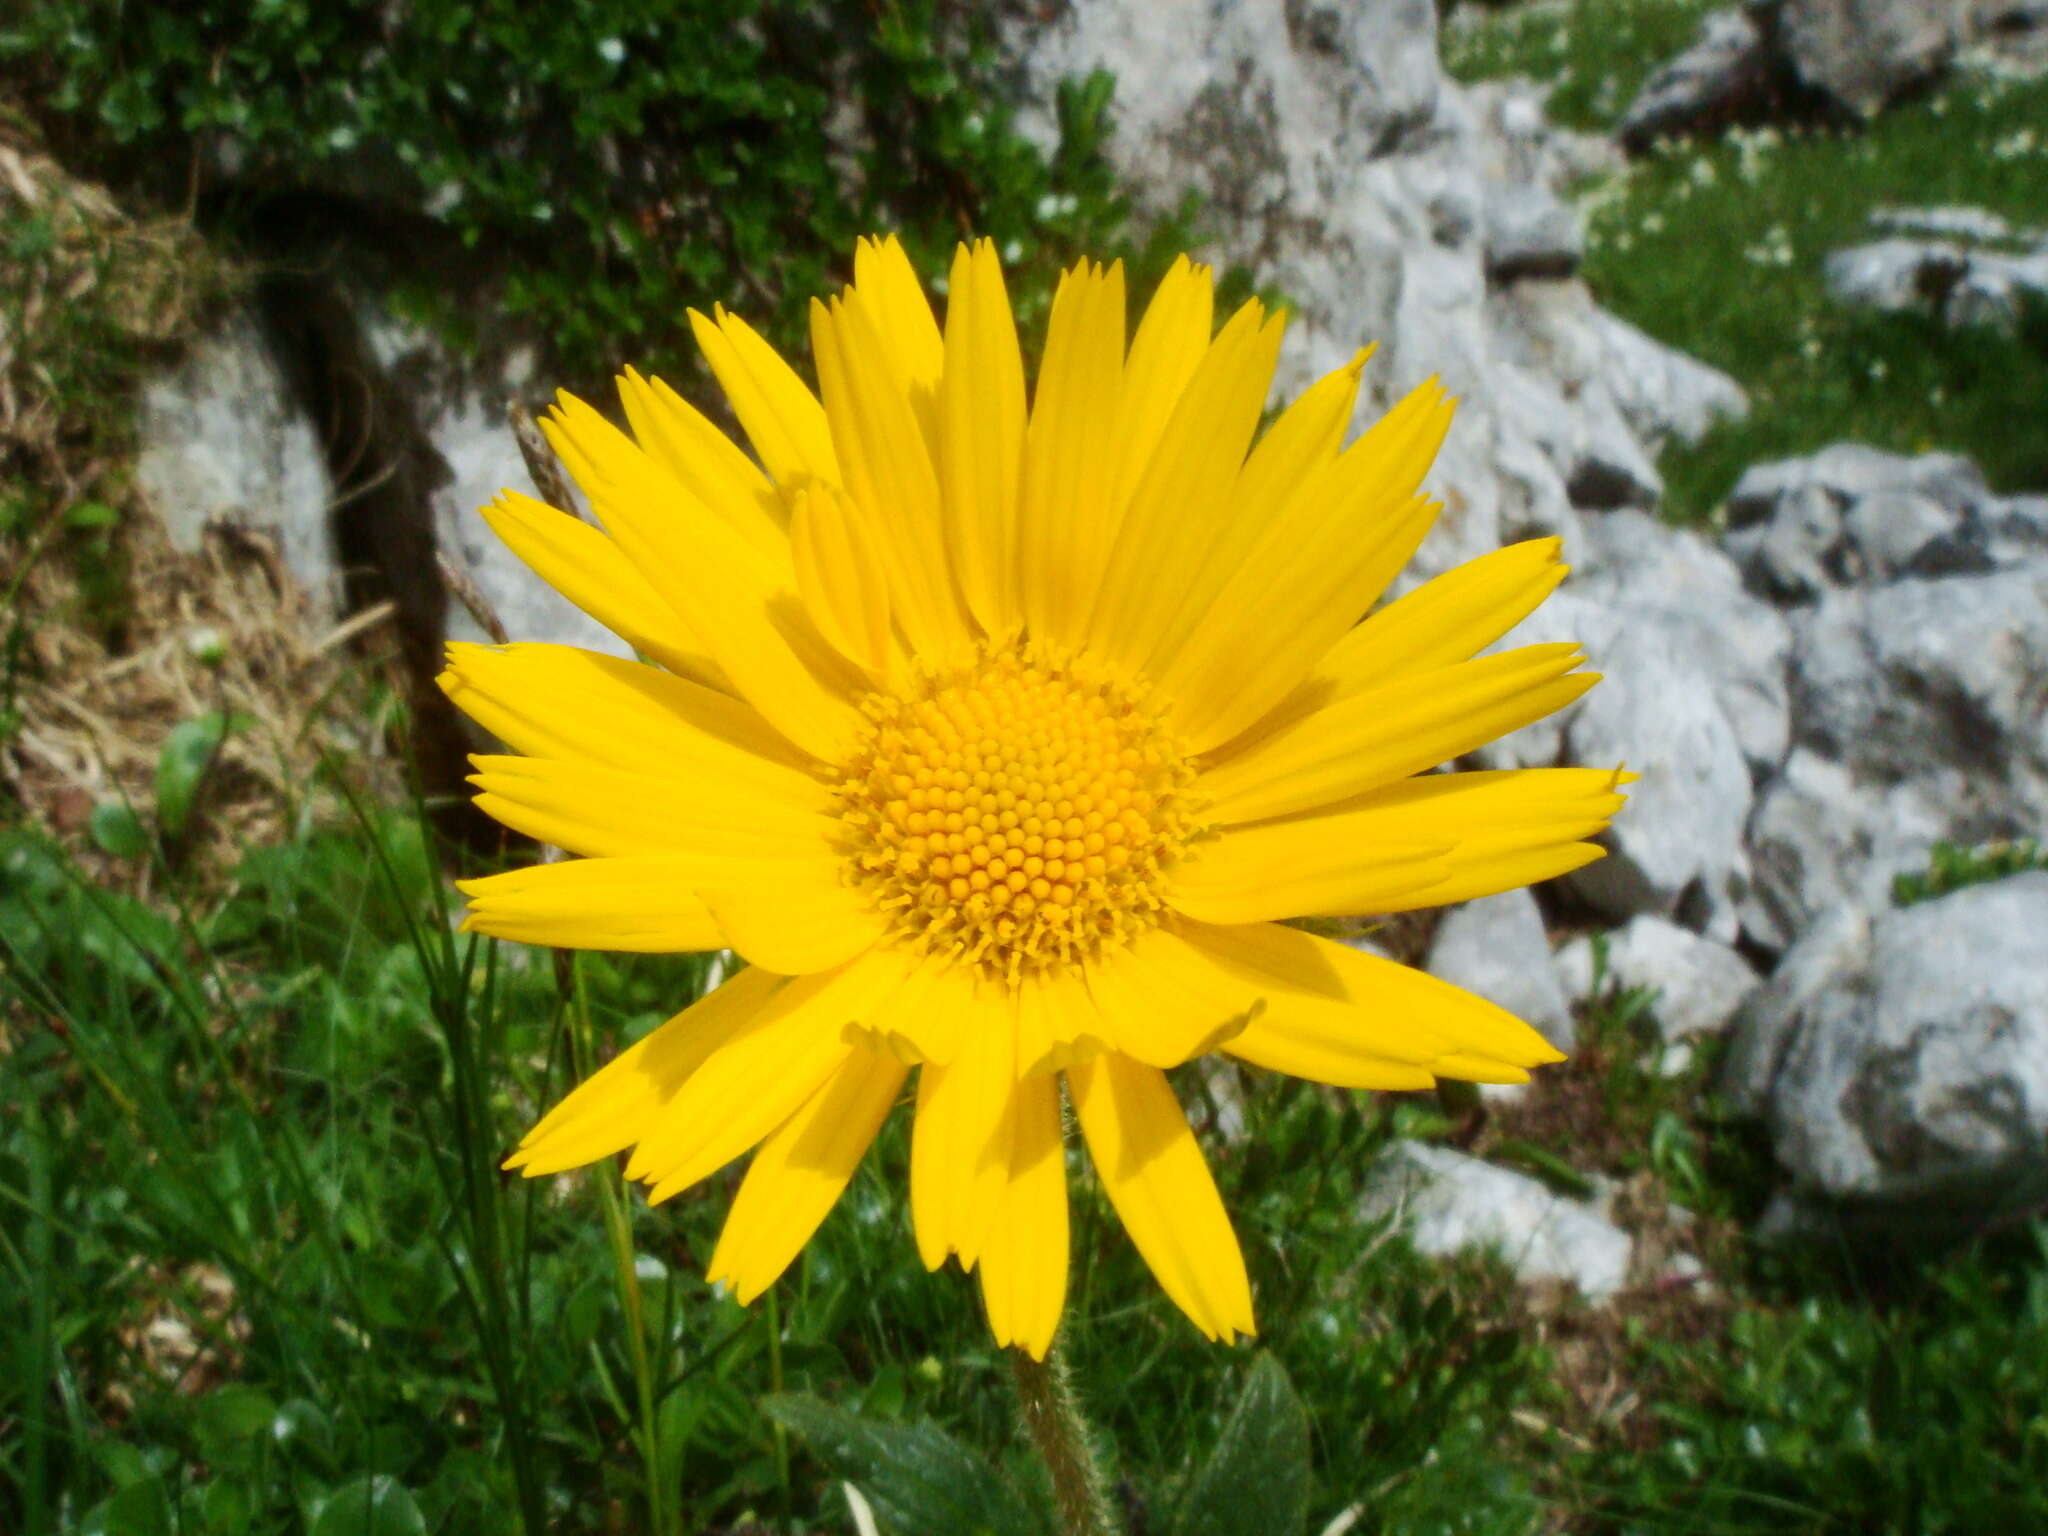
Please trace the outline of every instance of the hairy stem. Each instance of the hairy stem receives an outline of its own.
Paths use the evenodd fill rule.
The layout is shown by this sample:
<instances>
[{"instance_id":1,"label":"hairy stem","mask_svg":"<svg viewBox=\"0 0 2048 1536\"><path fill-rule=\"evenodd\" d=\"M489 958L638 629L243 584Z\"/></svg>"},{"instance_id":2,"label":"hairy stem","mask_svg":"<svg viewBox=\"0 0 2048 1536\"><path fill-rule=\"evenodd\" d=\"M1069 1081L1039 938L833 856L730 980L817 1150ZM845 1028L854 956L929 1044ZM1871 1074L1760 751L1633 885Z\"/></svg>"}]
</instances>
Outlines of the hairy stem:
<instances>
[{"instance_id":1,"label":"hairy stem","mask_svg":"<svg viewBox=\"0 0 2048 1536\"><path fill-rule=\"evenodd\" d=\"M1115 1536L1117 1526L1112 1514L1107 1483L1091 1444L1089 1426L1084 1418L1063 1353L1056 1344L1044 1361L1035 1360L1021 1348L1007 1350L1027 1431L1050 1476L1062 1536Z\"/></svg>"}]
</instances>

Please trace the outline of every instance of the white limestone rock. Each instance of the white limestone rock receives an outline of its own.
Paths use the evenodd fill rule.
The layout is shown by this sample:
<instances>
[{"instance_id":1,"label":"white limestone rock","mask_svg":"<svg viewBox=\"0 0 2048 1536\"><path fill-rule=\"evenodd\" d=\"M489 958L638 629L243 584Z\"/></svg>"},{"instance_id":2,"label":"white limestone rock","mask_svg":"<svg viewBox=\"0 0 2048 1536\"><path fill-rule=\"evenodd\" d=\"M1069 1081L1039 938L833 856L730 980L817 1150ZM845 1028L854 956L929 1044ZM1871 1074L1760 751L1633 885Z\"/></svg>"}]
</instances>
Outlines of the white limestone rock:
<instances>
[{"instance_id":1,"label":"white limestone rock","mask_svg":"<svg viewBox=\"0 0 2048 1536\"><path fill-rule=\"evenodd\" d=\"M1524 1283L1570 1282L1588 1302L1603 1302L1625 1286L1633 1253L1633 1240L1591 1205L1556 1193L1535 1179L1446 1148L1404 1139L1390 1145L1373 1169L1359 1212L1370 1221L1392 1218L1420 1253L1441 1256L1474 1249L1496 1251Z\"/></svg>"},{"instance_id":2,"label":"white limestone rock","mask_svg":"<svg viewBox=\"0 0 2048 1536\"><path fill-rule=\"evenodd\" d=\"M419 412L422 431L447 468L448 478L431 494L434 535L439 551L477 586L513 639L560 643L630 658L631 648L535 575L488 527L478 510L509 489L532 497L537 493L506 417L507 402L531 389L531 357L517 353L492 376L480 379L457 367L436 338L367 304L358 314L374 354L389 374L406 381ZM450 604L448 623L450 639L480 641L488 638L460 604Z\"/></svg>"},{"instance_id":3,"label":"white limestone rock","mask_svg":"<svg viewBox=\"0 0 2048 1536\"><path fill-rule=\"evenodd\" d=\"M1612 987L1648 989L1656 994L1650 1010L1663 1040L1672 1045L1723 1033L1761 981L1753 967L1735 949L1706 939L1655 914L1642 914L1606 937L1604 980ZM1595 979L1594 944L1591 938L1578 938L1563 946L1556 955L1556 973L1571 997L1590 999Z\"/></svg>"},{"instance_id":4,"label":"white limestone rock","mask_svg":"<svg viewBox=\"0 0 2048 1536\"><path fill-rule=\"evenodd\" d=\"M321 446L266 347L257 321L238 309L218 329L196 342L172 370L148 381L141 392L136 483L178 549L196 549L207 526L218 521L265 532L275 539L285 565L322 615L336 615L341 601L340 569L328 520L333 490Z\"/></svg>"}]
</instances>

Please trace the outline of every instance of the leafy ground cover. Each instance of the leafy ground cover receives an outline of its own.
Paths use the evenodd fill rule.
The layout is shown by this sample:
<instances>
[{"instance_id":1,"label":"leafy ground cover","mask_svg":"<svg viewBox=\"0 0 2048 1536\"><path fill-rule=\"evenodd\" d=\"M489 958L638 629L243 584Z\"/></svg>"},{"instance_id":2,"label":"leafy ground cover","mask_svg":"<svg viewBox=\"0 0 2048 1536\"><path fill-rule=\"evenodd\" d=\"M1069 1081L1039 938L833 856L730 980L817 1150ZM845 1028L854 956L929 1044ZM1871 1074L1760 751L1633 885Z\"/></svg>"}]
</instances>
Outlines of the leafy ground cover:
<instances>
[{"instance_id":1,"label":"leafy ground cover","mask_svg":"<svg viewBox=\"0 0 2048 1536\"><path fill-rule=\"evenodd\" d=\"M2018 79L1982 61L1968 63L1926 96L1891 108L1861 128L1760 128L1666 147L1585 193L1588 243L1584 274L1602 303L1660 338L1733 374L1751 395L1750 417L1664 456L1668 514L1684 522L1708 518L1746 465L1852 439L1907 453L1943 447L1975 457L1998 490L2048 486L2048 437L2014 429L2014 412L2048 399L2048 314L2036 305L2010 334L1983 327L1951 332L1931 314L1881 315L1840 306L1827 295L1821 265L1829 252L1875 238L1868 216L1883 207L1963 204L1990 209L2020 228L2048 228L2048 76ZM1517 74L1553 85L1552 113L1572 125L1603 132L1618 118L1651 68L1687 42L1708 6L1699 0L1577 0L1577 4L1513 6L1497 13L1463 12L1447 33L1446 64L1469 79Z\"/></svg>"},{"instance_id":2,"label":"leafy ground cover","mask_svg":"<svg viewBox=\"0 0 2048 1536\"><path fill-rule=\"evenodd\" d=\"M981 1479L1024 1532L1043 1529L1043 1495L1015 1433L1009 1382L962 1276L924 1274L908 1234L903 1126L895 1124L796 1269L751 1312L700 1281L734 1176L651 1211L608 1169L525 1183L495 1167L518 1133L571 1076L679 1008L707 979L703 960L554 959L454 934L449 896L421 818L367 810L368 823L256 848L212 891L167 870L150 905L89 880L46 838L17 828L0 845L0 1310L0 1522L22 1532L850 1530L840 1476L866 1481L888 1530L937 1532ZM1078 1158L1070 1346L1138 1531L1267 1530L1219 1516L1211 1456L1250 1458L1260 1481L1298 1489L1299 1529L1432 1532L2012 1529L2048 1517L2048 1266L2024 1229L1872 1290L1830 1256L1757 1255L1740 1236L1767 1178L1767 1160L1690 1076L1658 1076L1651 996L1620 993L1595 1007L1582 1053L1537 1094L1507 1107L1336 1093L1237 1071L1181 1074L1251 1261L1263 1327L1257 1349L1203 1346L1155 1289ZM1354 1207L1376 1155L1396 1134L1451 1141L1572 1188L1611 1179L1625 1211L1693 1210L1684 1239L1711 1267L1700 1286L1647 1285L1604 1312L1520 1293L1490 1260L1424 1261Z\"/></svg>"}]
</instances>

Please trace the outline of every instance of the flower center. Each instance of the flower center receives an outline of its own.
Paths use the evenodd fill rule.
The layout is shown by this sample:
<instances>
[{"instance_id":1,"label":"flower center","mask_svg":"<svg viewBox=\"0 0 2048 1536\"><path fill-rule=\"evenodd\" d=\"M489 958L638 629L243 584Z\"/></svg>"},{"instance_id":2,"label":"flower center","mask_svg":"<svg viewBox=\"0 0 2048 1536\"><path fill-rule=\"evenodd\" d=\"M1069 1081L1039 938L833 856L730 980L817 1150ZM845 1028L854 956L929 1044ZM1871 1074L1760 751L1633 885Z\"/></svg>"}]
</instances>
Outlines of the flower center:
<instances>
[{"instance_id":1,"label":"flower center","mask_svg":"<svg viewBox=\"0 0 2048 1536\"><path fill-rule=\"evenodd\" d=\"M1012 984L1046 966L1082 964L1153 924L1162 908L1160 881L1192 830L1187 792L1193 771L1155 720L1127 691L1027 649L990 655L968 670L934 676L905 695L873 695L865 704L872 725L839 785L853 879L893 918L900 938L923 951L953 954Z\"/></svg>"}]
</instances>

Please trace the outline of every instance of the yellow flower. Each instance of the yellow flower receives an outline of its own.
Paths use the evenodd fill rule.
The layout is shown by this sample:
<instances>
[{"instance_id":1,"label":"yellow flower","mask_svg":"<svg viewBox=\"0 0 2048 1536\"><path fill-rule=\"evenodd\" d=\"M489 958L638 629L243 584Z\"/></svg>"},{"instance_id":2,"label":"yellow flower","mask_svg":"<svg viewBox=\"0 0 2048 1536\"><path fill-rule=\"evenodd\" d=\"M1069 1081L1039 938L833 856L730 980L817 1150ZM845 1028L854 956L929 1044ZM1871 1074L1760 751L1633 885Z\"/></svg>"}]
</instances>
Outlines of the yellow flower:
<instances>
[{"instance_id":1,"label":"yellow flower","mask_svg":"<svg viewBox=\"0 0 2048 1536\"><path fill-rule=\"evenodd\" d=\"M1420 972L1276 922L1289 917L1392 912L1498 892L1581 866L1620 800L1618 771L1427 772L1578 697L1594 679L1566 643L1477 655L1537 606L1564 575L1556 539L1504 548L1373 608L1440 510L1417 491L1452 414L1433 380L1344 447L1365 353L1309 390L1254 443L1285 319L1248 303L1212 337L1210 273L1182 259L1166 277L1127 348L1122 268L1080 264L1062 278L1031 403L1001 269L988 241L956 252L942 330L895 240L860 244L852 287L811 309L818 396L737 316L690 317L754 453L751 458L665 386L629 371L619 384L630 437L566 395L546 426L604 529L510 492L484 515L532 568L653 664L552 645L454 646L444 688L521 755L477 758L477 804L508 826L581 857L466 882L471 929L537 944L647 951L734 949L750 965L592 1076L532 1130L508 1165L542 1175L632 1149L627 1171L662 1201L757 1147L709 1268L746 1302L776 1280L831 1207L915 1069L910 1208L923 1262L976 1268L996 1340L1044 1355L1062 1311L1068 1246L1062 1087L1110 1200L1169 1296L1213 1339L1253 1331L1252 1300L1237 1240L1165 1071L1207 1051L1341 1086L1418 1090L1438 1076L1507 1083L1560 1055L1508 1013Z\"/></svg>"}]
</instances>

